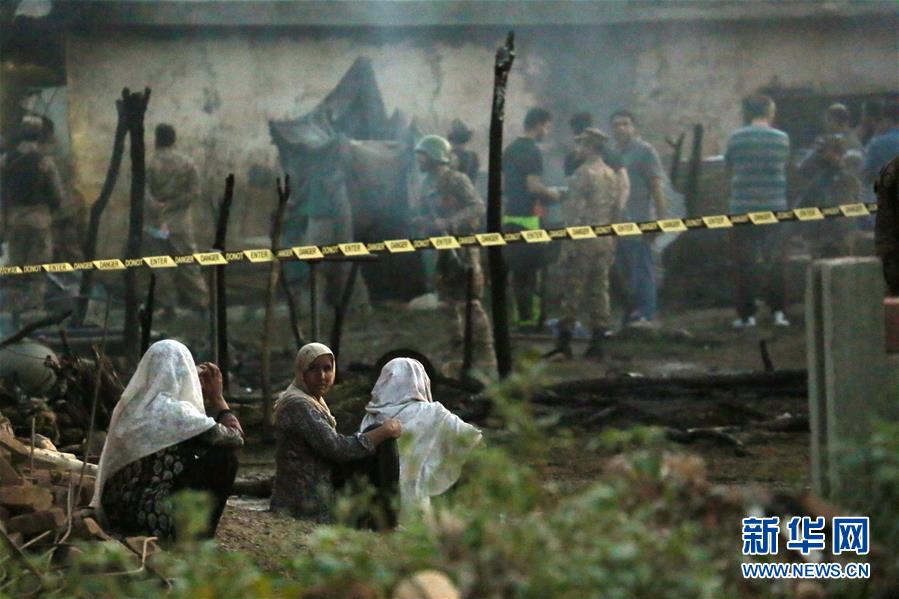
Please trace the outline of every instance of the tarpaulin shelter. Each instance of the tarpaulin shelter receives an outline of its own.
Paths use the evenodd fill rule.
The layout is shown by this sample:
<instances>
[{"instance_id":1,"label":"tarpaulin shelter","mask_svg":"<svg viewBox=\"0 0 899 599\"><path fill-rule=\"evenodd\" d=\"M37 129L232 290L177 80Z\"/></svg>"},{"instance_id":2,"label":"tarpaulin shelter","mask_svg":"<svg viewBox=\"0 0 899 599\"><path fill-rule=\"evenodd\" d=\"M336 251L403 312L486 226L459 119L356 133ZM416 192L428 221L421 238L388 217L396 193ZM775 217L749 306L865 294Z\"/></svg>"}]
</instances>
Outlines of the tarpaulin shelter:
<instances>
[{"instance_id":1,"label":"tarpaulin shelter","mask_svg":"<svg viewBox=\"0 0 899 599\"><path fill-rule=\"evenodd\" d=\"M302 245L306 221L312 217L340 217L341 213L351 212L351 226L340 232L336 242L359 241L369 242L408 237L410 232L407 227L410 218L409 185L414 159L408 134L399 128L397 115L388 119L370 60L360 56L334 89L310 112L295 120L269 121L272 141L278 149L282 167L290 176L294 188L285 221L285 231L282 243L286 245ZM395 299L407 300L425 291L423 273L418 255L383 256L375 262L363 265L362 272L372 300ZM287 277L295 280L303 276L302 265L294 265Z\"/></svg>"}]
</instances>

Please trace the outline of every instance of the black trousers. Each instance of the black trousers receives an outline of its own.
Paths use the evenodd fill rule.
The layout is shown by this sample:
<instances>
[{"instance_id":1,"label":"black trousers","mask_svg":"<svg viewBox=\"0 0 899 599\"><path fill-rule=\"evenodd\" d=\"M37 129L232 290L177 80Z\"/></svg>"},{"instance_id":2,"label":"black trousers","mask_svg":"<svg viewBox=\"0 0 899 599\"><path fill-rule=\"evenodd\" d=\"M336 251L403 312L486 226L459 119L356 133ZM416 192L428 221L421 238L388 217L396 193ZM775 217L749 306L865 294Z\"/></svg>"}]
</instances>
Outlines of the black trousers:
<instances>
[{"instance_id":1,"label":"black trousers","mask_svg":"<svg viewBox=\"0 0 899 599\"><path fill-rule=\"evenodd\" d=\"M335 465L332 474L332 482L338 494L349 495L360 501L353 513L356 528L375 530L389 530L396 527L398 520L397 510L399 497L399 457L396 439L389 439L379 445L374 455L363 459ZM362 501L373 489L374 493L369 501ZM366 432L377 426L373 424Z\"/></svg>"},{"instance_id":2,"label":"black trousers","mask_svg":"<svg viewBox=\"0 0 899 599\"><path fill-rule=\"evenodd\" d=\"M790 225L769 225L738 228L733 230L731 239L734 266L736 274L736 309L739 317L745 319L755 314L756 310L755 299L763 299L772 311L782 311L785 306L785 251L788 238L785 231Z\"/></svg>"},{"instance_id":3,"label":"black trousers","mask_svg":"<svg viewBox=\"0 0 899 599\"><path fill-rule=\"evenodd\" d=\"M234 448L218 447L209 447L195 459L186 459L184 467L184 471L178 479L173 492L187 489L206 492L211 494L213 503L209 519L209 527L204 535L210 538L214 537L216 529L225 508L227 500L231 493L239 465L237 452Z\"/></svg>"}]
</instances>

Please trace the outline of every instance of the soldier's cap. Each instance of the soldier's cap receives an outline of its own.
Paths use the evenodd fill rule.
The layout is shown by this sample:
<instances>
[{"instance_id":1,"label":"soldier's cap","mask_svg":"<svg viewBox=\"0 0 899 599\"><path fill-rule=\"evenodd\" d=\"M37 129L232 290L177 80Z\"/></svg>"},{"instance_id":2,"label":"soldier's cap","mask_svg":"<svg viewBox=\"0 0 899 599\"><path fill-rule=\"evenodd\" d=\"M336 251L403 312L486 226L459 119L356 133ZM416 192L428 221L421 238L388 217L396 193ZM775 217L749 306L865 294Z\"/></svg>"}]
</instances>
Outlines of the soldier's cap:
<instances>
[{"instance_id":1,"label":"soldier's cap","mask_svg":"<svg viewBox=\"0 0 899 599\"><path fill-rule=\"evenodd\" d=\"M451 143L466 143L472 138L473 130L466 126L464 122L460 119L457 118L452 121L446 137Z\"/></svg>"},{"instance_id":2,"label":"soldier's cap","mask_svg":"<svg viewBox=\"0 0 899 599\"><path fill-rule=\"evenodd\" d=\"M595 127L588 127L575 137L574 139L579 142L585 141L595 144L601 144L606 142L609 140L609 136L599 128Z\"/></svg>"}]
</instances>

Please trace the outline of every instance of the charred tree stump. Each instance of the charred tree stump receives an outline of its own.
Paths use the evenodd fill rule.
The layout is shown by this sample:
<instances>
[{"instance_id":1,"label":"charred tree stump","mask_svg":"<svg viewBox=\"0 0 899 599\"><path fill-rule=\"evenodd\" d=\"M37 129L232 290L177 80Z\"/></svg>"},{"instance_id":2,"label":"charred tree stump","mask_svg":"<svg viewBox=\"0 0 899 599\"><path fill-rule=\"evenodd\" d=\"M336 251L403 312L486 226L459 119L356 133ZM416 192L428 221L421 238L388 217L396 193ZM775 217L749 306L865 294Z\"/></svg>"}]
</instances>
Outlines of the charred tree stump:
<instances>
[{"instance_id":1,"label":"charred tree stump","mask_svg":"<svg viewBox=\"0 0 899 599\"><path fill-rule=\"evenodd\" d=\"M266 293L266 300L262 341L261 387L263 396L263 428L267 433L271 431L273 423L273 407L271 381L271 352L272 314L277 282L282 268L277 253L280 242L283 219L286 205L290 196L290 180L289 175L285 175L283 188L279 177L276 183L276 189L278 197L278 203L273 217L271 239L271 249L273 257L269 267L269 275Z\"/></svg>"},{"instance_id":2,"label":"charred tree stump","mask_svg":"<svg viewBox=\"0 0 899 599\"><path fill-rule=\"evenodd\" d=\"M502 233L502 153L505 98L508 76L515 58L514 33L510 31L505 44L497 49L494 70L494 86L489 138L487 229L489 233ZM489 246L488 251L488 259L490 271L493 326L495 347L499 377L504 378L511 374L512 366L511 345L509 331L507 301L507 273L501 246Z\"/></svg>"},{"instance_id":3,"label":"charred tree stump","mask_svg":"<svg viewBox=\"0 0 899 599\"><path fill-rule=\"evenodd\" d=\"M693 134L692 147L689 168L687 179L684 189L687 217L697 216L699 209L699 184L701 171L702 151L704 128L702 124L695 124L693 130Z\"/></svg>"},{"instance_id":4,"label":"charred tree stump","mask_svg":"<svg viewBox=\"0 0 899 599\"><path fill-rule=\"evenodd\" d=\"M137 259L141 257L143 226L144 201L146 178L144 132L144 119L151 91L148 87L142 92L131 93L129 89L124 88L122 101L130 143L130 154L132 174L130 194L130 207L128 239L125 255L129 259ZM139 358L140 345L138 307L138 272L136 268L131 267L125 270L125 305L124 336L126 356L132 364L136 364Z\"/></svg>"},{"instance_id":5,"label":"charred tree stump","mask_svg":"<svg viewBox=\"0 0 899 599\"><path fill-rule=\"evenodd\" d=\"M210 287L211 303L211 319L214 337L211 341L213 361L218 365L223 377L224 392L228 391L230 382L229 375L228 340L227 331L227 314L225 265L218 265L213 267L212 283ZM226 178L224 195L219 210L213 248L224 254L228 222L233 198L235 178L233 174L229 174Z\"/></svg>"},{"instance_id":6,"label":"charred tree stump","mask_svg":"<svg viewBox=\"0 0 899 599\"><path fill-rule=\"evenodd\" d=\"M108 204L117 180L124 152L124 141L128 132L124 112L123 101L118 99L115 103L117 114L117 123L114 136L112 153L103 186L98 197L91 207L89 221L83 248L85 261L93 261L96 257L96 251L99 227L103 212ZM76 318L76 325L83 325L87 310L93 279L93 270L89 269L83 272L80 285L78 307Z\"/></svg>"}]
</instances>

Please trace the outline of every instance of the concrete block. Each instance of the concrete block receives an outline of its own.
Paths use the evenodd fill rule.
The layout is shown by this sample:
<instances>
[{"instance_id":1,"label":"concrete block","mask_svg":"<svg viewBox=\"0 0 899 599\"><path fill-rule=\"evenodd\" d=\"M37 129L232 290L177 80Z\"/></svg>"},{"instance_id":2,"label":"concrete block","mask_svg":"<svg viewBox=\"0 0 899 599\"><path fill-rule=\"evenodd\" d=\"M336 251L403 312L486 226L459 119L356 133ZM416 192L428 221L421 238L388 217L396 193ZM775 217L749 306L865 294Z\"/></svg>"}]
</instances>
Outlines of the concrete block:
<instances>
[{"instance_id":1,"label":"concrete block","mask_svg":"<svg viewBox=\"0 0 899 599\"><path fill-rule=\"evenodd\" d=\"M886 355L883 299L885 290L880 263L876 258L842 258L814 262L807 272L806 299L806 327L809 376L809 397L813 486L823 496L838 497L841 486L851 481L852 473L843 471L840 465L840 455L864 444L870 432L872 419L899 419L899 372L896 361Z\"/></svg>"}]
</instances>

